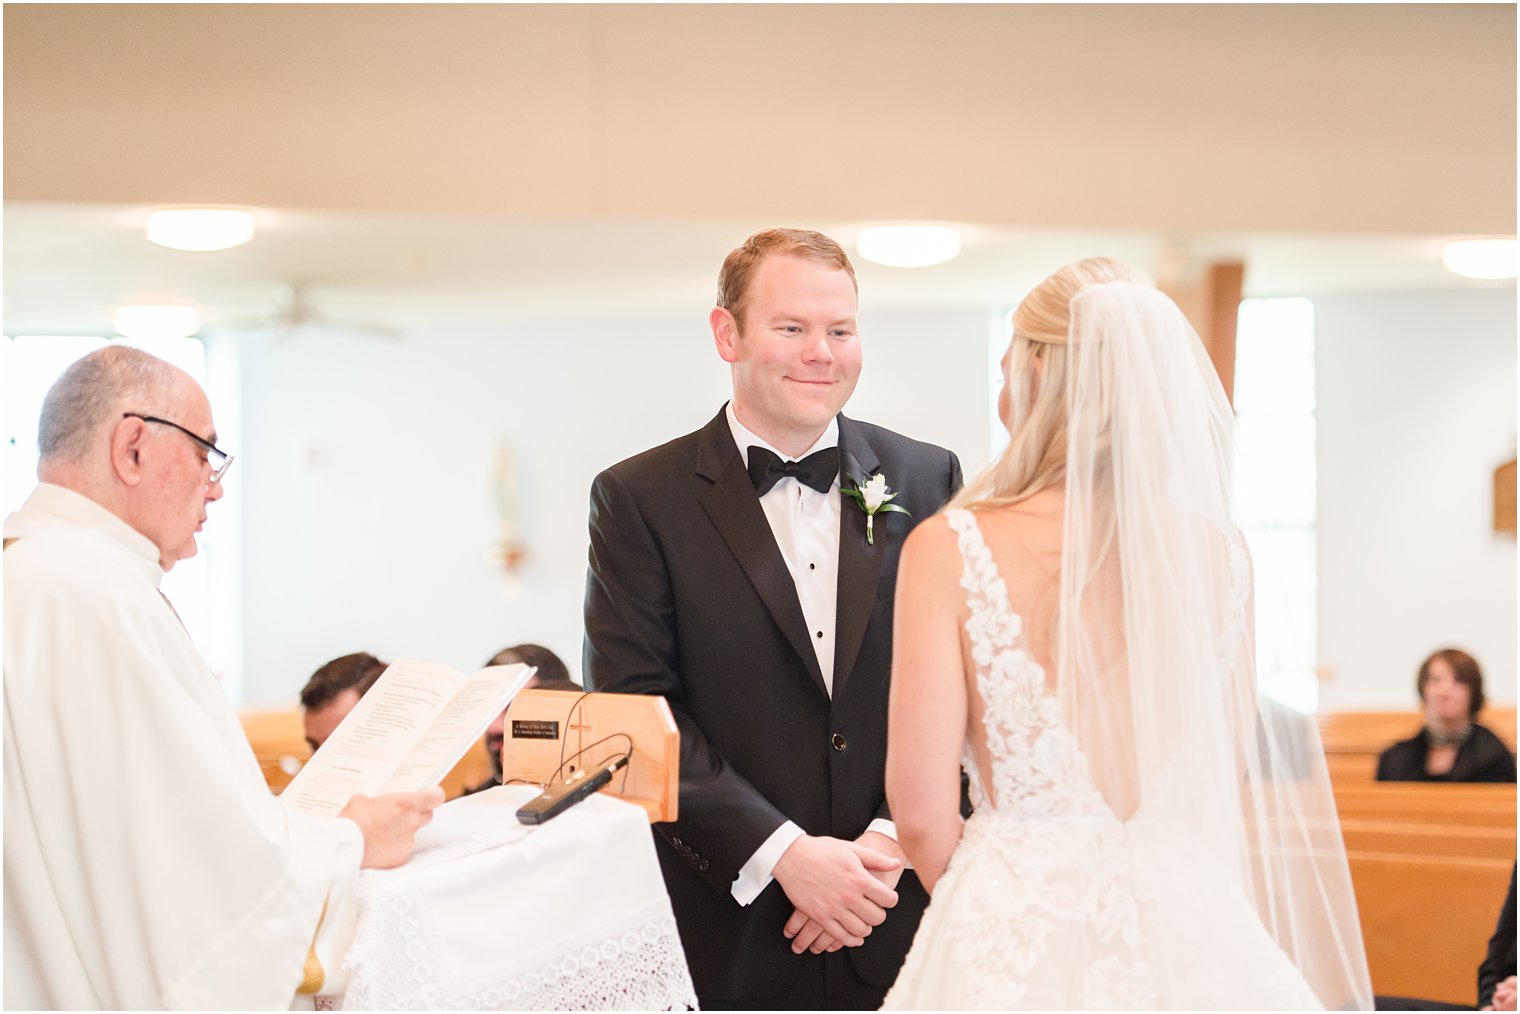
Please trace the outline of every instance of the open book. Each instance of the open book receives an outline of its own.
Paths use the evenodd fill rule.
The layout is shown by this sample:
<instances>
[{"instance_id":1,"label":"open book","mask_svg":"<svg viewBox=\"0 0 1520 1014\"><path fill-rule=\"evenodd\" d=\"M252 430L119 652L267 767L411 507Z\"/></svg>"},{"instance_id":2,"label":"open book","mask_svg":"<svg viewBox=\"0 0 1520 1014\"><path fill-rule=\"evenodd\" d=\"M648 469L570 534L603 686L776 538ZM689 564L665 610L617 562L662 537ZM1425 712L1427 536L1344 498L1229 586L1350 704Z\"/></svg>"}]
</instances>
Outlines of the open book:
<instances>
[{"instance_id":1,"label":"open book","mask_svg":"<svg viewBox=\"0 0 1520 1014\"><path fill-rule=\"evenodd\" d=\"M488 667L468 676L445 666L413 660L398 660L389 666L280 795L280 799L293 808L318 816L336 816L354 794L372 795L421 790L438 784L535 673L535 668L521 664Z\"/></svg>"}]
</instances>

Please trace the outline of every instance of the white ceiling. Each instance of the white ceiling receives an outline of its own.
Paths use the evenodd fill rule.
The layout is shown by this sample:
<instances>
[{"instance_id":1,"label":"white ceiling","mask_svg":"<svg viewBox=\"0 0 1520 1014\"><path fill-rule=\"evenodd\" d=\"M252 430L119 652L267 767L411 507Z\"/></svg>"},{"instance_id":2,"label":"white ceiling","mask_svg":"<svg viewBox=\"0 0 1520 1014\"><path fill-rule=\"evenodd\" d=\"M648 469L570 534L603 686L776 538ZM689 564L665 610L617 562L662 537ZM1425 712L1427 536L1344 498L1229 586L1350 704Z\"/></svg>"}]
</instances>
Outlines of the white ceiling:
<instances>
[{"instance_id":1,"label":"white ceiling","mask_svg":"<svg viewBox=\"0 0 1520 1014\"><path fill-rule=\"evenodd\" d=\"M317 310L336 318L411 328L533 314L616 315L705 309L721 257L751 231L778 223L818 228L847 243L870 220L954 221L966 230L966 252L948 265L914 271L859 265L864 311L902 307L1007 307L1060 263L1098 253L1122 257L1153 276L1176 276L1211 258L1244 258L1249 295L1312 294L1466 287L1438 266L1444 236L1515 231L1515 9L1513 5L5 5L5 327L8 332L103 331L121 302L185 301L202 307L210 329L273 311L283 283L304 283ZM262 228L251 245L217 254L185 254L148 245L140 227L151 206L219 202L256 208Z\"/></svg>"},{"instance_id":2,"label":"white ceiling","mask_svg":"<svg viewBox=\"0 0 1520 1014\"><path fill-rule=\"evenodd\" d=\"M439 4L11 4L4 7L5 186L7 200L239 203L265 207L576 220L785 220L948 219L1014 226L1415 234L1514 231L1516 8L1511 4L967 4Z\"/></svg>"}]
</instances>

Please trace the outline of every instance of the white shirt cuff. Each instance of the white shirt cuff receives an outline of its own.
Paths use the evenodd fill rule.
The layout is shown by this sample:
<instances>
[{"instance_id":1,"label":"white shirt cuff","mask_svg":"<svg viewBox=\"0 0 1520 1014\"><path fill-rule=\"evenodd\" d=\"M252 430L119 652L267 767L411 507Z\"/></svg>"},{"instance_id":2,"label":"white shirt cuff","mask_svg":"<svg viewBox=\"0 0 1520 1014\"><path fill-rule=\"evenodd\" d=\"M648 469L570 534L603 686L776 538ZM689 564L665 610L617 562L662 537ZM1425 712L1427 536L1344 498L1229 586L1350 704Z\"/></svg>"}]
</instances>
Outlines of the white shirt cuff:
<instances>
[{"instance_id":1,"label":"white shirt cuff","mask_svg":"<svg viewBox=\"0 0 1520 1014\"><path fill-rule=\"evenodd\" d=\"M803 830L793 822L787 821L775 830L743 866L731 889L732 896L742 906L748 906L773 880L772 872L777 862L796 839L804 835Z\"/></svg>"}]
</instances>

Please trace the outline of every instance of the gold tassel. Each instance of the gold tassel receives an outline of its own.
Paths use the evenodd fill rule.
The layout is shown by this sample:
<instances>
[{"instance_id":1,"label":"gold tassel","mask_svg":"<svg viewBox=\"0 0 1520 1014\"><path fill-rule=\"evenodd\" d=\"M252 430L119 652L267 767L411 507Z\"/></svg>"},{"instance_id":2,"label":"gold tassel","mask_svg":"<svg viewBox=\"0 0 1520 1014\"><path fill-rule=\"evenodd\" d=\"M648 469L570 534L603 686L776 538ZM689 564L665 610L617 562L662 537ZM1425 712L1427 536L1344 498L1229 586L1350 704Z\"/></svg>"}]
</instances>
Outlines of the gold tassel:
<instances>
[{"instance_id":1,"label":"gold tassel","mask_svg":"<svg viewBox=\"0 0 1520 1014\"><path fill-rule=\"evenodd\" d=\"M327 909L327 901L325 900L304 965L303 978L297 990L298 995L313 995L319 992L325 981L325 971L317 954L316 943Z\"/></svg>"}]
</instances>

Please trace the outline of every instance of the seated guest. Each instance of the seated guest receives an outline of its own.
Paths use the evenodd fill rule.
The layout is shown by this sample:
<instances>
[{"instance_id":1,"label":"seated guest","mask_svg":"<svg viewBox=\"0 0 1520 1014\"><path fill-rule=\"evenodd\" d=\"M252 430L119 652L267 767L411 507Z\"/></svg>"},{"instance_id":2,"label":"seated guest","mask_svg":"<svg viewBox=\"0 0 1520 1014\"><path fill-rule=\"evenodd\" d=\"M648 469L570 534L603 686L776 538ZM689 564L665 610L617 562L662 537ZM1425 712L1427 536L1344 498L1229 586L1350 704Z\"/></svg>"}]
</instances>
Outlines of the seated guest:
<instances>
[{"instance_id":1,"label":"seated guest","mask_svg":"<svg viewBox=\"0 0 1520 1014\"><path fill-rule=\"evenodd\" d=\"M1513 869L1507 896L1501 910L1495 931L1489 943L1487 956L1479 969L1479 1010L1516 1010L1517 987L1516 916L1516 877Z\"/></svg>"},{"instance_id":2,"label":"seated guest","mask_svg":"<svg viewBox=\"0 0 1520 1014\"><path fill-rule=\"evenodd\" d=\"M522 663L535 667L537 671L524 688L569 691L582 691L581 686L572 681L565 663L549 649L535 644L521 644L501 650L486 662L486 666L505 665ZM493 771L491 778L472 788L466 790L465 795L501 785L504 777L501 754L504 743L505 709L486 730L484 741Z\"/></svg>"},{"instance_id":3,"label":"seated guest","mask_svg":"<svg viewBox=\"0 0 1520 1014\"><path fill-rule=\"evenodd\" d=\"M1477 663L1468 653L1455 649L1445 649L1432 654L1419 669L1417 687L1425 711L1425 726L1416 737L1394 744L1380 755L1376 778L1380 781L1425 781L1511 783L1516 782L1516 760L1497 735L1474 721L1484 702L1482 673Z\"/></svg>"},{"instance_id":4,"label":"seated guest","mask_svg":"<svg viewBox=\"0 0 1520 1014\"><path fill-rule=\"evenodd\" d=\"M321 746L383 672L388 664L368 653L360 652L333 659L315 671L299 695L303 710L303 724L306 741L313 753Z\"/></svg>"}]
</instances>

